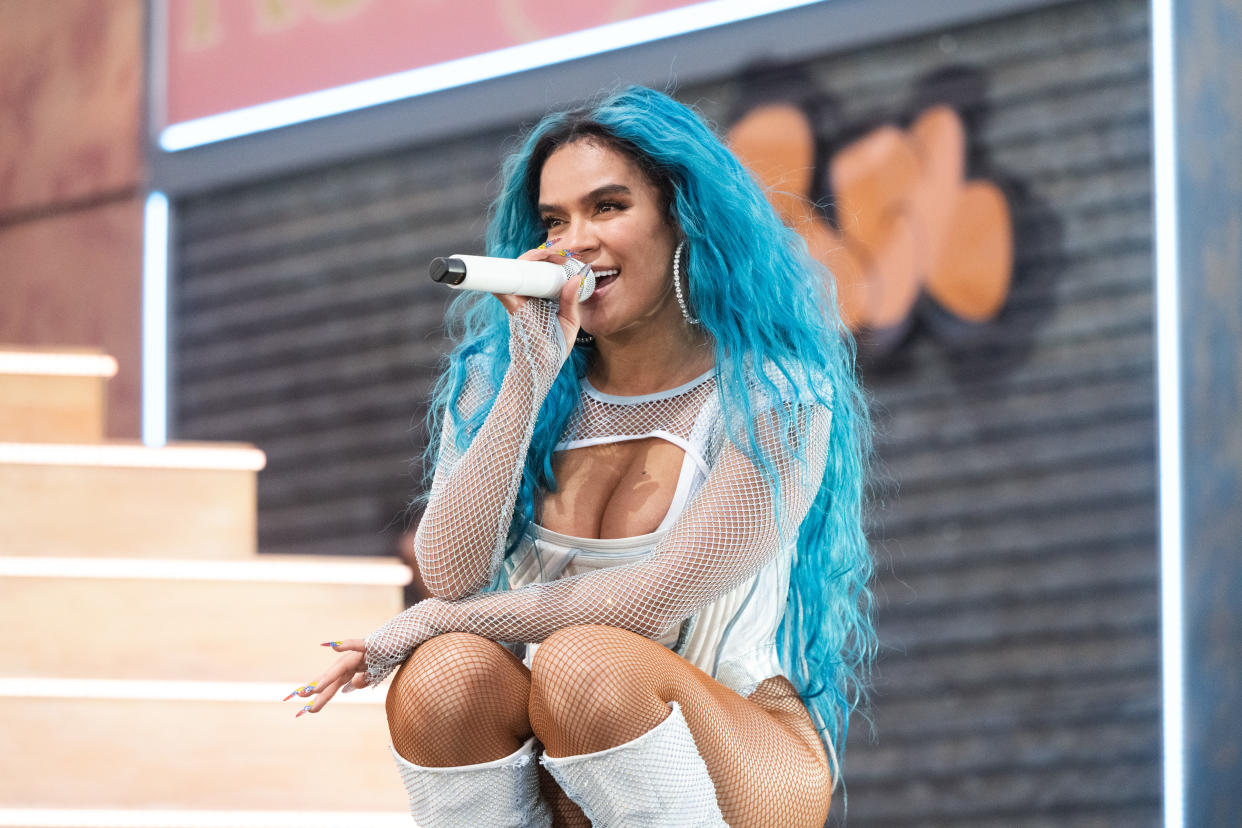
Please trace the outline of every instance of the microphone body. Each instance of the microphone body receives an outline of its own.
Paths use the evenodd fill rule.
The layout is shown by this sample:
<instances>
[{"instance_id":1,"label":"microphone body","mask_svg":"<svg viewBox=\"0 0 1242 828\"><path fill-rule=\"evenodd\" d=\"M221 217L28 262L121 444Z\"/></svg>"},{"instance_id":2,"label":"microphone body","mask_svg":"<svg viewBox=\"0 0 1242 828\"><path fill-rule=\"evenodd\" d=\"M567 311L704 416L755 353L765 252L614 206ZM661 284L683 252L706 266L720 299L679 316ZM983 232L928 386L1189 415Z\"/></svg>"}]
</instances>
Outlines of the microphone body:
<instances>
[{"instance_id":1,"label":"microphone body","mask_svg":"<svg viewBox=\"0 0 1242 828\"><path fill-rule=\"evenodd\" d=\"M583 288L580 292L579 302L588 297L594 288L594 275L585 263L570 259L562 264L538 261L527 261L492 257L455 254L450 257L434 258L430 264L431 279L457 290L470 290L551 299L557 298L566 281L586 271Z\"/></svg>"}]
</instances>

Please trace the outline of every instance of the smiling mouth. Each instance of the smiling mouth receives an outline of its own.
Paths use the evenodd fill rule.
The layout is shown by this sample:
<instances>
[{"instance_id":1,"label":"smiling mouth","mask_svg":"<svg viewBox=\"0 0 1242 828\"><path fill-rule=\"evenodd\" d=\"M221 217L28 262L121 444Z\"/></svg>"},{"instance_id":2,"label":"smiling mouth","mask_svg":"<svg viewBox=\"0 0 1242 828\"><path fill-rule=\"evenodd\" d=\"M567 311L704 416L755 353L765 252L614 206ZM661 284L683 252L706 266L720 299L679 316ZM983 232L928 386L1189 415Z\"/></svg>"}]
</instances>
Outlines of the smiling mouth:
<instances>
[{"instance_id":1,"label":"smiling mouth","mask_svg":"<svg viewBox=\"0 0 1242 828\"><path fill-rule=\"evenodd\" d=\"M596 291L612 283L616 278L619 273L619 269L613 268L611 269L593 270L596 282Z\"/></svg>"}]
</instances>

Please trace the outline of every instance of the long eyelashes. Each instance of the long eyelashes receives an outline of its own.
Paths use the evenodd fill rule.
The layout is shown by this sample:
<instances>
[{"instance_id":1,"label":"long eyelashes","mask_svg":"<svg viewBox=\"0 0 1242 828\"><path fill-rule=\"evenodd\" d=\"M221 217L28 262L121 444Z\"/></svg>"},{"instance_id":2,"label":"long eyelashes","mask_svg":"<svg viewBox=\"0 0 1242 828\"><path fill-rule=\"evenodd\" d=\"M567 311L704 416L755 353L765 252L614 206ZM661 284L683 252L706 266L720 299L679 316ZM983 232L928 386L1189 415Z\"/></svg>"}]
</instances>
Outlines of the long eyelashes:
<instances>
[{"instance_id":1,"label":"long eyelashes","mask_svg":"<svg viewBox=\"0 0 1242 828\"><path fill-rule=\"evenodd\" d=\"M613 201L605 201L597 204L594 209L596 214L618 212L626 210L629 205ZM549 230L565 221L559 216L543 216L540 220L541 225L545 230Z\"/></svg>"}]
</instances>

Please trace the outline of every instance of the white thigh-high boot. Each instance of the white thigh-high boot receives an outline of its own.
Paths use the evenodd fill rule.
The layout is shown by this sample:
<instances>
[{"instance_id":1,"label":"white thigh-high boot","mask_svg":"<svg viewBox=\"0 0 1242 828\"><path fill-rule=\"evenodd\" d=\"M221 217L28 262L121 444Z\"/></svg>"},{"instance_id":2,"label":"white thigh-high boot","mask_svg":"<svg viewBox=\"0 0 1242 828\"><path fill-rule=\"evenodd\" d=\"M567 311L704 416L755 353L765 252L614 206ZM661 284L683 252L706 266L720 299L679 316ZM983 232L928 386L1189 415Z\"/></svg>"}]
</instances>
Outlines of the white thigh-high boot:
<instances>
[{"instance_id":1,"label":"white thigh-high boot","mask_svg":"<svg viewBox=\"0 0 1242 828\"><path fill-rule=\"evenodd\" d=\"M392 750L409 797L411 813L418 828L459 828L467 825L482 828L550 828L551 814L540 796L535 748L536 741L532 736L514 754L491 762L460 767L422 767L413 764Z\"/></svg>"},{"instance_id":2,"label":"white thigh-high boot","mask_svg":"<svg viewBox=\"0 0 1242 828\"><path fill-rule=\"evenodd\" d=\"M678 704L670 702L671 714L651 730L630 742L595 753L558 758L543 756L541 760L570 798L580 806L595 828L716 828L726 826L716 800L715 788Z\"/></svg>"}]
</instances>

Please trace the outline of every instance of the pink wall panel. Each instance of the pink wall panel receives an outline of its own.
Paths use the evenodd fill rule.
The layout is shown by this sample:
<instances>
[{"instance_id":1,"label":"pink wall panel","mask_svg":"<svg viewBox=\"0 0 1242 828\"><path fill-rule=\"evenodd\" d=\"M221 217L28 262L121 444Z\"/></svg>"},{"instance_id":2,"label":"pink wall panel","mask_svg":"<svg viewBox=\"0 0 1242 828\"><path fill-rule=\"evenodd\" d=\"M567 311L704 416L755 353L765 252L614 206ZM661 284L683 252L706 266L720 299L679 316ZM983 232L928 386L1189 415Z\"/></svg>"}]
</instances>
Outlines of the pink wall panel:
<instances>
[{"instance_id":1,"label":"pink wall panel","mask_svg":"<svg viewBox=\"0 0 1242 828\"><path fill-rule=\"evenodd\" d=\"M574 3L552 0L266 0L258 3L236 0L169 0L166 56L168 75L167 123L173 123L425 66L690 5L694 0L596 0Z\"/></svg>"},{"instance_id":2,"label":"pink wall panel","mask_svg":"<svg viewBox=\"0 0 1242 828\"><path fill-rule=\"evenodd\" d=\"M140 105L143 83L143 0L20 0L0 3L0 342L31 345L103 347L120 361L119 375L110 382L108 435L135 438L140 431L140 405L142 176Z\"/></svg>"},{"instance_id":3,"label":"pink wall panel","mask_svg":"<svg viewBox=\"0 0 1242 828\"><path fill-rule=\"evenodd\" d=\"M19 215L137 187L141 179L140 112L143 78L143 0L25 0L0 3L0 194L0 224Z\"/></svg>"},{"instance_id":4,"label":"pink wall panel","mask_svg":"<svg viewBox=\"0 0 1242 828\"><path fill-rule=\"evenodd\" d=\"M118 359L119 374L110 381L107 436L136 437L140 436L142 199L136 196L126 200L0 229L0 341L49 346L98 346Z\"/></svg>"}]
</instances>

